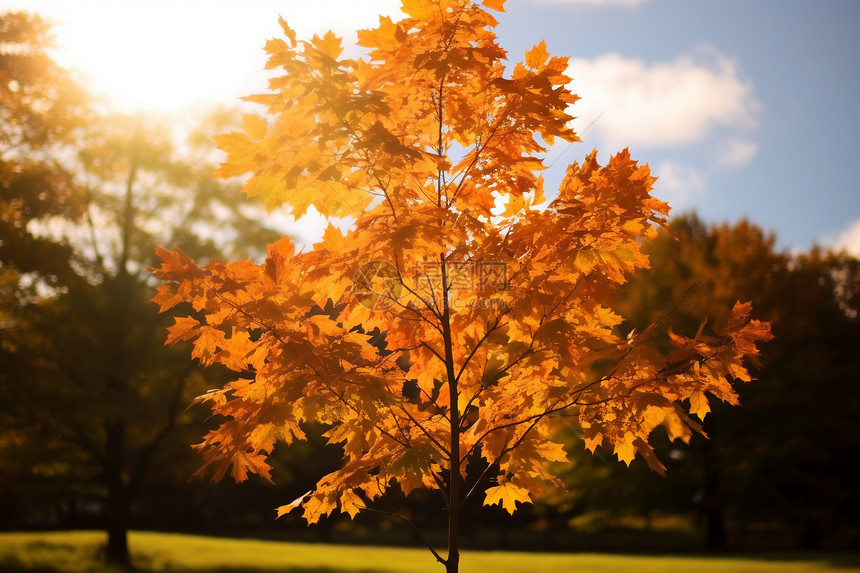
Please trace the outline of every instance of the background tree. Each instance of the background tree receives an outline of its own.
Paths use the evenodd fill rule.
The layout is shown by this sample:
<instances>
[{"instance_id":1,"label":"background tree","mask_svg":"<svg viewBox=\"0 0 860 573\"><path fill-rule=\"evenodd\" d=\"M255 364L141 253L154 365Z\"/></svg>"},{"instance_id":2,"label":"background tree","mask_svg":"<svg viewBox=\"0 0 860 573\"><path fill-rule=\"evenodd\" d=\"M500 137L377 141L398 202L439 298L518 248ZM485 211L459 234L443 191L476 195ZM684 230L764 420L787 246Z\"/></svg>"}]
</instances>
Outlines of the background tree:
<instances>
[{"instance_id":1,"label":"background tree","mask_svg":"<svg viewBox=\"0 0 860 573\"><path fill-rule=\"evenodd\" d=\"M248 98L264 106L266 116L245 115L244 132L222 136L218 142L230 155L219 174L253 173L243 189L272 208L285 203L297 217L312 203L323 215L356 220L345 235L332 226L313 250L297 253L288 238L272 244L264 264L211 262L201 267L181 251L161 250L159 302L163 311L187 301L195 311L171 327L168 342L193 341L193 356L207 364L221 363L237 373L238 379L202 397L225 421L198 446L217 479L229 471L240 482L251 472L270 475L266 459L276 443L306 438L301 423L314 420L327 426L326 438L345 447L344 464L278 514L301 506L309 523L337 509L354 516L391 487L440 489L448 511L448 555L444 558L427 544L448 571L458 571L461 508L481 490L486 504L498 503L511 512L555 481L543 462L567 459L553 435L559 417L577 418L591 449L607 440L623 461L641 454L655 470L663 470L647 441L652 430L663 424L673 438L689 439L696 425L677 404L688 400L691 413L703 416L709 408L705 392L735 403L728 377L749 378L741 359L756 352L755 341L769 338L768 326L749 319L749 305L737 304L719 334L672 335L673 350L667 355L646 344L647 333L617 333L620 318L608 306L619 283L649 263L640 248L669 207L648 195L654 178L623 151L601 167L593 154L569 168L555 199L544 205L541 154L556 137L575 142L567 107L577 99L567 89L567 59L549 56L542 42L526 53L524 62L506 68L493 29L497 20L479 5L465 0L407 0L399 23L381 17L379 28L358 34L369 55L359 60L341 59L340 40L330 33L302 43L282 20L285 38L268 42L269 68L282 71L269 82L273 93ZM484 0L485 6L501 11L502 1Z\"/></svg>"},{"instance_id":2,"label":"background tree","mask_svg":"<svg viewBox=\"0 0 860 573\"><path fill-rule=\"evenodd\" d=\"M0 294L3 312L0 321L6 324L19 301L35 295L38 283L54 286L75 281L69 263L71 253L68 247L35 233L30 222L49 217L79 220L83 213L83 197L60 158L60 150L71 144L88 117L87 101L83 92L72 80L67 71L57 66L45 52L51 45L48 25L37 16L24 13L0 13Z\"/></svg>"},{"instance_id":3,"label":"background tree","mask_svg":"<svg viewBox=\"0 0 860 573\"><path fill-rule=\"evenodd\" d=\"M56 65L45 52L52 45L48 26L37 16L21 13L5 13L0 16L0 364L0 381L5 405L0 415L1 427L26 426L24 420L17 417L19 402L13 398L21 380L28 380L28 371L18 369L21 350L20 330L24 311L46 290L67 288L77 282L71 261L71 246L39 234L33 226L41 220L49 218L80 221L84 213L84 196L60 158L86 123L88 116L87 99L65 70ZM15 432L3 432L3 484L16 484L16 478L39 463L38 457L25 446L21 435ZM3 494L6 517L29 498L16 489ZM33 454L25 456L8 455L13 450ZM31 410L38 411L38 404L29 403Z\"/></svg>"},{"instance_id":4,"label":"background tree","mask_svg":"<svg viewBox=\"0 0 860 573\"><path fill-rule=\"evenodd\" d=\"M747 221L709 226L692 215L673 220L670 233L662 232L645 247L654 267L623 287L619 304L631 327L642 328L656 321L676 329L695 328L703 308L716 322L725 321L725 306L735 299L751 300L762 316L773 323L775 339L767 345L756 383L739 387L741 410L716 404L704 424L709 439L694 436L689 447L679 448L667 440L654 440L657 448L670 467L666 480L654 479L644 467L620 468L615 464L601 464L602 479L587 481L589 460L580 455L565 480L576 498L589 496L589 511L607 511L614 516L692 515L701 525L706 548L780 547L851 546L857 503L855 451L860 410L852 386L860 367L853 350L860 341L857 317L858 261L846 255L813 249L807 253L790 254L777 251L774 237ZM760 531L772 531L771 537L761 537Z\"/></svg>"},{"instance_id":5,"label":"background tree","mask_svg":"<svg viewBox=\"0 0 860 573\"><path fill-rule=\"evenodd\" d=\"M153 263L155 244L174 244L200 257L257 255L276 235L255 220L254 206L239 203L237 189L212 179L214 145L196 131L187 142L175 143L176 136L152 118L99 115L74 98L80 92L44 53L46 28L36 17L17 14L3 16L3 95L0 124L5 136L2 160L2 224L0 240L4 295L0 341L5 366L0 377L0 398L7 405L0 420L0 443L4 456L3 496L14 501L23 490L43 507L50 499L71 511L87 502L102 502L106 508L107 558L115 563L128 563L127 533L130 509L175 427L190 420L183 410L190 398L213 384L214 372L205 376L177 350L163 349L164 320L151 303L153 280L144 269ZM203 117L204 132L217 129L217 123ZM236 251L216 246L214 239L238 246Z\"/></svg>"}]
</instances>

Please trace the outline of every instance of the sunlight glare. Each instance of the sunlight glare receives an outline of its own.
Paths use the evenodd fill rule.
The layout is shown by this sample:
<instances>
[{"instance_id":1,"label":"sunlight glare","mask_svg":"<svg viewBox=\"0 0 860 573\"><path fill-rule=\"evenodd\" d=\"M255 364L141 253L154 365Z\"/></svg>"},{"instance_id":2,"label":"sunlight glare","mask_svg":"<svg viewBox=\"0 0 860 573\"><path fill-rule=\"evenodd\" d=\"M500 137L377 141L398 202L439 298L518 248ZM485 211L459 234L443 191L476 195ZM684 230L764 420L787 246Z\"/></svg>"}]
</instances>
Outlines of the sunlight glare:
<instances>
[{"instance_id":1,"label":"sunlight glare","mask_svg":"<svg viewBox=\"0 0 860 573\"><path fill-rule=\"evenodd\" d=\"M346 0L320 0L313 2L261 0L241 6L234 2L190 0L181 3L153 0L145 4L132 4L93 0L75 2L44 0L4 1L2 9L20 9L39 12L54 24L58 50L55 57L61 65L77 70L86 86L93 94L108 101L113 109L123 112L183 112L201 105L238 104L238 98L265 90L268 74L264 69L266 58L263 47L267 39L281 36L277 15L282 15L303 39L332 28L349 43L355 39L354 29L376 26L380 13L398 15L398 0L373 0L359 3Z\"/></svg>"},{"instance_id":2,"label":"sunlight glare","mask_svg":"<svg viewBox=\"0 0 860 573\"><path fill-rule=\"evenodd\" d=\"M244 64L261 70L263 63L262 40L256 42L256 50L238 50L232 53L224 48L224 40L218 35L229 32L217 20L200 13L193 12L111 8L94 11L89 18L64 27L58 57L62 64L80 70L88 87L98 96L107 98L115 109L126 112L142 111L175 112L200 104L234 99L244 94L230 88L231 84L222 75L225 69L241 70L243 66L233 58L240 56L252 60ZM241 78L233 78L232 85L245 83Z\"/></svg>"}]
</instances>

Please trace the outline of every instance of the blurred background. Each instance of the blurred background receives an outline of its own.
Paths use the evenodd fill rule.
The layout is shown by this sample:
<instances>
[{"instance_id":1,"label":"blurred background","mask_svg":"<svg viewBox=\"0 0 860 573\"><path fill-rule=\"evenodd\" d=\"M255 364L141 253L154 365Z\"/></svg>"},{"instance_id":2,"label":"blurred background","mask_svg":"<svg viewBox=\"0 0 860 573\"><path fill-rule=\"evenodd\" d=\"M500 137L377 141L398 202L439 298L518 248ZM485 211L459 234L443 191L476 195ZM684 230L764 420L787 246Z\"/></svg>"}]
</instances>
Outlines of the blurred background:
<instances>
[{"instance_id":1,"label":"blurred background","mask_svg":"<svg viewBox=\"0 0 860 573\"><path fill-rule=\"evenodd\" d=\"M319 428L308 428L311 441L274 452L274 484L252 478L242 485L189 480L201 463L191 448L213 424L205 408L186 408L193 397L223 383L227 373L190 362L188 348L162 346L170 317L157 315L151 275L155 245L177 246L196 260L262 258L267 244L287 232L308 243L322 227L319 219L294 222L287 213L265 218L265 209L239 192L240 182L214 180L211 175L220 158L211 136L234 128L241 115L233 97L265 87L254 78L239 94L197 99L163 99L170 80L160 80L149 98L143 96L147 85L125 80L113 87L75 66L65 12L45 2L41 15L0 5L0 530L100 529L120 534L129 528L285 539L416 544L408 530L382 516L360 516L354 521L332 518L308 529L296 515L275 520L274 508L307 491L342 459L337 448L323 446ZM624 90L617 74L670 83L688 68L693 93L737 94L737 106L720 110L739 122L727 136L724 125L697 143L699 156L723 144L722 175L708 179L690 156L669 153L670 145L696 147L687 139L720 123L708 116L639 133L621 119L636 105L614 100L584 106L579 128L587 144L549 150L548 183L586 148L590 138L603 149L627 138L644 149L645 160L663 167L656 194L668 193L683 209L671 219L674 237L664 232L648 246L653 268L620 291L618 303L627 330L657 322L692 335L705 315L718 324L736 300L751 301L757 318L771 321L776 339L765 346L755 381L740 387L741 407L714 406L704 423L709 440L697 435L688 446L656 436L657 449L669 472L663 479L638 459L628 468L606 451L586 452L574 426L562 430L572 463L559 469L567 487L508 517L500 508L471 506L465 516L466 546L522 549L660 551L795 549L844 549L860 547L860 264L850 230L860 212L853 164L843 158L830 168L808 165L784 197L748 187L778 185L785 172L800 170L798 157L786 154L758 168L775 175L768 183L759 172L743 172L773 134L759 115L769 100L719 47L706 67L679 57L670 75L659 76L660 65L588 54L581 67L584 84L602 102L601 89ZM389 501L442 541L445 515L438 496L417 494ZM779 215L799 194L844 218L825 220L823 229L795 233L793 219ZM629 1L608 16L626 27L640 3ZM857 13L835 3L824 4L834 25L843 11L852 19ZM795 204L791 215L815 221L812 209ZM254 39L260 58L243 65L262 71L262 37ZM578 8L582 21L597 20L594 8ZM827 151L836 154L857 153L855 143ZM95 36L103 61L113 47ZM158 43L158 27L149 27L149 41ZM727 190L721 201L714 198L717 183ZM199 44L194 57L209 62ZM673 114L694 113L676 104ZM819 184L803 183L820 172ZM857 123L851 114L841 127ZM763 222L755 215L770 208Z\"/></svg>"}]
</instances>

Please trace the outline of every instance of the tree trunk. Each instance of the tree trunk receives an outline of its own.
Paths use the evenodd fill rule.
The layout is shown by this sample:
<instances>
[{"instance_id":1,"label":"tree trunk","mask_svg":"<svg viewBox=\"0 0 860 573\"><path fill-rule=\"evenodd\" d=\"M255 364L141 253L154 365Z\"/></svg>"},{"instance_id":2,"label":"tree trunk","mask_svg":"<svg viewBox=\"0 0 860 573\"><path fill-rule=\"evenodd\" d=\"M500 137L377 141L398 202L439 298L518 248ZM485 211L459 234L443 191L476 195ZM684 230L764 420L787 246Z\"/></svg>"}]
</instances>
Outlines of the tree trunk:
<instances>
[{"instance_id":1,"label":"tree trunk","mask_svg":"<svg viewBox=\"0 0 860 573\"><path fill-rule=\"evenodd\" d=\"M460 512L459 495L459 463L452 471L449 499L451 503L449 511L448 536L448 555L446 561L446 569L447 573L457 573L459 570L459 525Z\"/></svg>"},{"instance_id":2,"label":"tree trunk","mask_svg":"<svg viewBox=\"0 0 860 573\"><path fill-rule=\"evenodd\" d=\"M440 256L442 282L443 306L442 326L446 367L448 382L450 408L449 409L450 427L449 464L450 469L449 490L448 555L446 562L446 573L457 573L459 569L459 544L461 501L460 450L460 426L458 380L455 373L450 322L450 311L448 301L448 287L445 254Z\"/></svg>"},{"instance_id":3,"label":"tree trunk","mask_svg":"<svg viewBox=\"0 0 860 573\"><path fill-rule=\"evenodd\" d=\"M724 551L727 547L727 537L720 491L721 487L720 470L710 442L704 445L704 494L702 502L705 516L705 546L708 551Z\"/></svg>"},{"instance_id":4,"label":"tree trunk","mask_svg":"<svg viewBox=\"0 0 860 573\"><path fill-rule=\"evenodd\" d=\"M113 277L113 288L111 304L114 315L110 337L106 342L106 347L112 349L112 374L106 379L106 389L115 407L123 413L106 423L106 445L104 467L108 493L107 542L106 560L110 564L125 566L130 564L128 533L131 498L131 489L124 475L126 451L126 423L123 417L129 391L129 317L131 313L132 281L128 268L135 217L133 195L138 167L138 157L140 141L140 126L137 122L130 150L130 164L126 186L122 219L122 240L116 277Z\"/></svg>"},{"instance_id":5,"label":"tree trunk","mask_svg":"<svg viewBox=\"0 0 860 573\"><path fill-rule=\"evenodd\" d=\"M130 555L128 543L128 504L126 499L123 498L109 499L107 531L107 541L106 560L108 564L124 566L130 565Z\"/></svg>"},{"instance_id":6,"label":"tree trunk","mask_svg":"<svg viewBox=\"0 0 860 573\"><path fill-rule=\"evenodd\" d=\"M131 563L128 544L128 532L130 501L130 493L123 479L123 453L125 433L125 424L121 421L107 424L106 429L107 446L104 468L108 494L107 533L108 538L107 542L106 559L109 564L127 566Z\"/></svg>"}]
</instances>

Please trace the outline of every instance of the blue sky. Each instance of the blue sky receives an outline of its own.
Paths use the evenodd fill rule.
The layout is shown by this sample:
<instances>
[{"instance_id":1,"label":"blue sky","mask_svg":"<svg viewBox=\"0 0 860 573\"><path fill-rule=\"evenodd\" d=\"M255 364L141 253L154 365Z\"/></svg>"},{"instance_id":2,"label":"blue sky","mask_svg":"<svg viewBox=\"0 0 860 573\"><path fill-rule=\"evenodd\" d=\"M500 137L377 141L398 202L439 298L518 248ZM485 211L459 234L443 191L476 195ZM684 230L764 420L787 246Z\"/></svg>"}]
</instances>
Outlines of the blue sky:
<instances>
[{"instance_id":1,"label":"blue sky","mask_svg":"<svg viewBox=\"0 0 860 573\"><path fill-rule=\"evenodd\" d=\"M769 0L509 0L497 31L512 60L521 59L523 51L544 38L552 54L571 56L572 89L583 98L572 108L583 143L551 150L548 182L557 181L567 164L597 147L602 160L625 146L660 177L654 194L670 201L676 213L695 209L706 221L734 221L744 216L777 235L780 247L803 250L814 244L844 246L860 257L860 187L853 172L858 164L860 113L856 110L860 80L860 2ZM95 90L115 100L117 107L178 111L204 103L233 103L238 96L261 91L265 86L263 42L278 33L277 14L283 15L302 35L331 28L349 38L354 28L373 26L380 12L397 17L397 0L259 0L243 3L222 0L132 3L91 0L0 0L0 10L21 9L38 11L57 23L58 59L78 69Z\"/></svg>"},{"instance_id":2,"label":"blue sky","mask_svg":"<svg viewBox=\"0 0 860 573\"><path fill-rule=\"evenodd\" d=\"M853 172L858 160L860 124L857 95L860 84L860 2L845 2L649 0L636 3L547 1L541 2L510 2L499 33L513 53L518 53L536 37L546 36L551 51L572 55L573 88L576 92L578 62L585 59L590 82L594 64L617 68L619 79L611 84L623 94L617 101L595 102L593 110L607 110L583 137L586 150L593 146L610 152L627 140L633 156L649 163L661 178L655 189L679 210L694 209L707 220L734 220L745 216L763 227L776 232L781 246L806 249L811 243L833 241L856 224L853 248L860 255L860 186ZM649 87L649 78L671 77L675 82L654 88L653 98L624 99L623 91ZM655 125L664 122L667 132L640 133L637 124ZM659 99L671 99L678 89L699 101L688 101L679 93L673 106L661 106ZM629 121L614 125L611 120L620 115ZM570 151L570 155L581 157L585 150ZM681 133L693 123L699 129ZM612 74L604 69L603 81ZM586 84L581 95L588 98Z\"/></svg>"}]
</instances>

